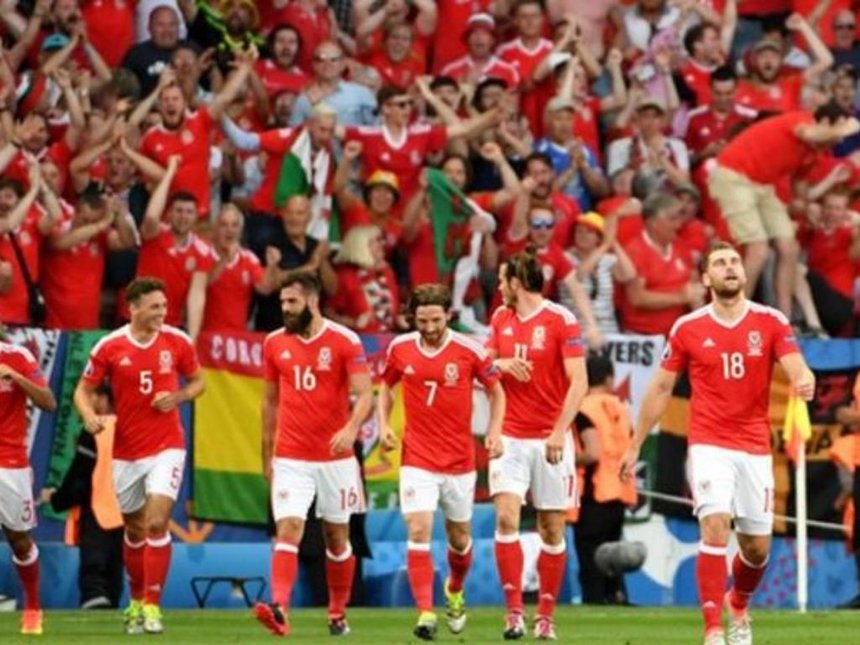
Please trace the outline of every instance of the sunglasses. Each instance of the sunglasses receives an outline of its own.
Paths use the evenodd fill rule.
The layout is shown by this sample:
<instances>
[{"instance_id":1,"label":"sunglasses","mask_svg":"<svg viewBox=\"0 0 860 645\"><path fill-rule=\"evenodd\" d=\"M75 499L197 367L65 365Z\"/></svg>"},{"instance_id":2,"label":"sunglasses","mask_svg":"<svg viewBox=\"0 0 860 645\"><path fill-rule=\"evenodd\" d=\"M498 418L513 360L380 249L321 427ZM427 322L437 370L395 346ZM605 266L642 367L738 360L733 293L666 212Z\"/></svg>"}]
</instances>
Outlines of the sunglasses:
<instances>
[{"instance_id":1,"label":"sunglasses","mask_svg":"<svg viewBox=\"0 0 860 645\"><path fill-rule=\"evenodd\" d=\"M857 27L856 26L855 24L847 24L844 23L840 24L836 24L834 25L834 29L841 30L853 30Z\"/></svg>"},{"instance_id":2,"label":"sunglasses","mask_svg":"<svg viewBox=\"0 0 860 645\"><path fill-rule=\"evenodd\" d=\"M331 55L327 56L323 55L314 55L314 61L319 63L332 62L336 62L340 61L343 57L342 55Z\"/></svg>"},{"instance_id":3,"label":"sunglasses","mask_svg":"<svg viewBox=\"0 0 860 645\"><path fill-rule=\"evenodd\" d=\"M555 219L535 219L530 222L531 228L539 230L543 229L546 230L553 228L555 225Z\"/></svg>"}]
</instances>

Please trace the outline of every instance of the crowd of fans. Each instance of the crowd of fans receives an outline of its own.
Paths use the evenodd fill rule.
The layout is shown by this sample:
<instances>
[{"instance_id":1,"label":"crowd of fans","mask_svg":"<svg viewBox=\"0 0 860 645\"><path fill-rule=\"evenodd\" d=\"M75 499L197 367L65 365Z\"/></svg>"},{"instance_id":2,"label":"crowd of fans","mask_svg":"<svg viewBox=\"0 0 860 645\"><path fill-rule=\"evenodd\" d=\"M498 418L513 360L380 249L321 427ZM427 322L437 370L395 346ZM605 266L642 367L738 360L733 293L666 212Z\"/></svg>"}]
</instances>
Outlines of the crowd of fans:
<instances>
[{"instance_id":1,"label":"crowd of fans","mask_svg":"<svg viewBox=\"0 0 860 645\"><path fill-rule=\"evenodd\" d=\"M531 244L544 266L547 294L576 310L592 346L612 332L666 333L679 315L705 301L697 273L698 258L713 239L733 239L744 247L752 294L781 308L802 332L822 336L854 336L860 251L860 136L848 127L835 145L811 147L797 170L765 184L790 213L790 227L764 222L762 235L728 220L722 211L734 196L721 156L736 136L779 113L828 111L831 123L856 116L859 55L856 3L846 0L22 0L0 0L0 320L74 330L116 326L125 317L123 287L136 275L158 276L168 284L169 323L185 326L194 337L202 330L274 329L282 324L276 288L287 269L318 270L326 292L325 314L361 332L398 331L406 326L399 305L412 285L435 280L454 284L462 319L479 326L499 301L495 286L499 261ZM445 227L430 199L429 168L441 169L450 184L468 195L475 213L464 227ZM439 237L459 238L464 271L439 266ZM776 156L785 149L761 133L745 144Z\"/></svg>"}]
</instances>

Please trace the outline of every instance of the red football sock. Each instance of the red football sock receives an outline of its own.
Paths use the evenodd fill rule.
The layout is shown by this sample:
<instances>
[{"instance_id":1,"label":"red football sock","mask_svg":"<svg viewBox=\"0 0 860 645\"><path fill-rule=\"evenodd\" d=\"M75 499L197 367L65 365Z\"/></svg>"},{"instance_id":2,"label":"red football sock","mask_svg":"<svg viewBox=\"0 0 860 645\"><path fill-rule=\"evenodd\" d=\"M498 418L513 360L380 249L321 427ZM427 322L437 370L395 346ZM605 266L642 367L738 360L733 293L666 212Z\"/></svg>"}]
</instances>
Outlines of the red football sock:
<instances>
[{"instance_id":1,"label":"red football sock","mask_svg":"<svg viewBox=\"0 0 860 645\"><path fill-rule=\"evenodd\" d=\"M715 630L722 630L722 607L728 573L725 560L726 552L726 546L714 546L700 543L696 564L696 579L700 605L705 625L705 634Z\"/></svg>"},{"instance_id":2,"label":"red football sock","mask_svg":"<svg viewBox=\"0 0 860 645\"><path fill-rule=\"evenodd\" d=\"M298 545L291 542L278 540L275 546L271 564L271 582L272 590L271 595L272 601L282 607L285 611L289 609L292 589L294 585L297 575L298 561L297 557L298 551Z\"/></svg>"},{"instance_id":3,"label":"red football sock","mask_svg":"<svg viewBox=\"0 0 860 645\"><path fill-rule=\"evenodd\" d=\"M171 538L169 533L165 533L162 537L147 537L143 558L144 572L144 589L143 600L145 604L159 605L168 572L171 556Z\"/></svg>"},{"instance_id":4,"label":"red football sock","mask_svg":"<svg viewBox=\"0 0 860 645\"><path fill-rule=\"evenodd\" d=\"M40 567L38 556L39 556L39 551L35 543L33 543L29 552L24 559L20 560L13 555L12 559L17 570L22 587L24 600L24 610L38 610L40 606L39 589Z\"/></svg>"},{"instance_id":5,"label":"red football sock","mask_svg":"<svg viewBox=\"0 0 860 645\"><path fill-rule=\"evenodd\" d=\"M345 550L338 554L326 550L326 573L329 597L329 605L328 610L329 618L339 618L344 616L351 593L353 580L355 572L355 558L350 544L347 543Z\"/></svg>"},{"instance_id":6,"label":"red football sock","mask_svg":"<svg viewBox=\"0 0 860 645\"><path fill-rule=\"evenodd\" d=\"M564 575L567 556L566 544L563 539L558 545L550 545L542 543L537 562L537 569L539 580L539 597L537 609L537 616L552 617L556 604L558 595Z\"/></svg>"},{"instance_id":7,"label":"red football sock","mask_svg":"<svg viewBox=\"0 0 860 645\"><path fill-rule=\"evenodd\" d=\"M415 603L419 611L432 611L433 605L433 592L434 568L429 543L420 543L408 542L407 549L407 571L410 585Z\"/></svg>"},{"instance_id":8,"label":"red football sock","mask_svg":"<svg viewBox=\"0 0 860 645\"><path fill-rule=\"evenodd\" d=\"M145 540L137 543L131 542L127 534L124 534L123 545L123 558L129 581L130 599L138 601L142 601L144 593L144 556L146 544Z\"/></svg>"},{"instance_id":9,"label":"red football sock","mask_svg":"<svg viewBox=\"0 0 860 645\"><path fill-rule=\"evenodd\" d=\"M471 566L473 553L473 544L471 540L462 552L456 550L449 544L447 553L449 568L448 590L455 593L462 590L465 578Z\"/></svg>"},{"instance_id":10,"label":"red football sock","mask_svg":"<svg viewBox=\"0 0 860 645\"><path fill-rule=\"evenodd\" d=\"M767 560L762 564L757 567L750 564L744 559L742 553L739 551L734 558L732 568L734 581L730 596L730 603L733 609L740 611L746 610L748 604L763 576L766 570L768 562Z\"/></svg>"},{"instance_id":11,"label":"red football sock","mask_svg":"<svg viewBox=\"0 0 860 645\"><path fill-rule=\"evenodd\" d=\"M523 555L518 533L508 535L504 535L497 532L495 536L495 553L499 575L506 598L507 610L512 613L523 613L522 586L522 578L524 562Z\"/></svg>"}]
</instances>

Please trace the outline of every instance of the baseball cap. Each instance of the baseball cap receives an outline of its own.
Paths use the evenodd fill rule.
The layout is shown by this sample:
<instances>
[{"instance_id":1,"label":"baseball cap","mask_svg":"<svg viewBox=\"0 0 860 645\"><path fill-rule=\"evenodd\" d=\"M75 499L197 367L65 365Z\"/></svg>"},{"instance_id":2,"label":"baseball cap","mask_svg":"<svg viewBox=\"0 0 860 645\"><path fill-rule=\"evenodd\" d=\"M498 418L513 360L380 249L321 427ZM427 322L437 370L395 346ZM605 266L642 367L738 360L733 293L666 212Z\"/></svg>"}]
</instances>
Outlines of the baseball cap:
<instances>
[{"instance_id":1,"label":"baseball cap","mask_svg":"<svg viewBox=\"0 0 860 645\"><path fill-rule=\"evenodd\" d=\"M69 37L64 34L59 33L55 33L47 36L43 41L41 45L41 51L55 51L66 47L70 41Z\"/></svg>"},{"instance_id":2,"label":"baseball cap","mask_svg":"<svg viewBox=\"0 0 860 645\"><path fill-rule=\"evenodd\" d=\"M576 223L587 227L598 233L602 236L604 232L605 225L603 216L597 213L592 211L579 216Z\"/></svg>"},{"instance_id":3,"label":"baseball cap","mask_svg":"<svg viewBox=\"0 0 860 645\"><path fill-rule=\"evenodd\" d=\"M463 32L462 39L466 41L473 30L482 29L489 32L495 36L496 26L495 20L491 14L481 12L470 16L467 22L465 31Z\"/></svg>"},{"instance_id":4,"label":"baseball cap","mask_svg":"<svg viewBox=\"0 0 860 645\"><path fill-rule=\"evenodd\" d=\"M752 49L753 53L758 53L769 49L779 53L783 52L780 43L772 39L768 38L763 38L754 45Z\"/></svg>"},{"instance_id":5,"label":"baseball cap","mask_svg":"<svg viewBox=\"0 0 860 645\"><path fill-rule=\"evenodd\" d=\"M383 170L376 170L368 177L365 183L365 190L368 190L373 187L378 186L384 186L389 188L395 194L395 198L399 198L399 181L397 175L391 172Z\"/></svg>"},{"instance_id":6,"label":"baseball cap","mask_svg":"<svg viewBox=\"0 0 860 645\"><path fill-rule=\"evenodd\" d=\"M547 112L554 112L565 109L576 110L572 99L566 97L556 96L547 103Z\"/></svg>"}]
</instances>

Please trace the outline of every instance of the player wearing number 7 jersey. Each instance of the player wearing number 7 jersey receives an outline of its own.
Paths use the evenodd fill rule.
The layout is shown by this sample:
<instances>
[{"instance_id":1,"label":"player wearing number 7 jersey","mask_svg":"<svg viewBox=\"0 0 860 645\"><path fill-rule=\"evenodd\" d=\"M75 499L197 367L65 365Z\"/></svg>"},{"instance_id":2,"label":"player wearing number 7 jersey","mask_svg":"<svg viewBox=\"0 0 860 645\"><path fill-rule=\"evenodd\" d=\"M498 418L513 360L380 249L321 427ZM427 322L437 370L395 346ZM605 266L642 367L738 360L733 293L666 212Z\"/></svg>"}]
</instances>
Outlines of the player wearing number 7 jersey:
<instances>
[{"instance_id":1,"label":"player wearing number 7 jersey","mask_svg":"<svg viewBox=\"0 0 860 645\"><path fill-rule=\"evenodd\" d=\"M489 465L490 490L496 509L495 553L508 611L504 635L505 639L521 639L524 635L522 587L523 553L519 540L520 512L528 491L538 515L538 529L542 544L538 559L539 597L534 627L535 637L540 640L556 640L553 615L566 561L566 546L564 538L564 514L575 501L575 472L571 425L588 388L583 345L578 324L572 312L541 297L544 279L542 268L534 253L528 251L514 255L500 266L499 287L506 304L493 314L487 348L502 373L502 384L507 398L503 428L503 453Z\"/></svg>"},{"instance_id":2,"label":"player wearing number 7 jersey","mask_svg":"<svg viewBox=\"0 0 860 645\"><path fill-rule=\"evenodd\" d=\"M186 451L178 406L199 396L205 387L191 338L181 330L163 323L168 309L164 285L158 278L136 278L126 290L131 316L130 323L101 339L92 349L87 366L74 394L74 402L88 432L95 434L104 429L104 419L97 415L93 405L96 389L105 381L109 382L115 403L117 416L113 450L113 480L124 522L123 558L129 579L130 603L124 615L127 634L162 633L163 627L159 605L170 562L171 550L168 524L182 481ZM180 387L180 375L186 379L185 387Z\"/></svg>"},{"instance_id":3,"label":"player wearing number 7 jersey","mask_svg":"<svg viewBox=\"0 0 860 645\"><path fill-rule=\"evenodd\" d=\"M405 409L402 466L400 470L400 503L408 529L407 572L415 601L420 614L413 634L424 640L434 640L436 633L436 615L432 612L434 571L430 545L435 510L441 505L445 516L450 574L444 587L447 604L447 620L450 631L456 634L464 630L466 619L463 586L472 558L471 521L476 477L472 422L473 383L476 379L485 387L491 404L487 446L492 457L500 450L501 424L504 412L504 392L499 381L499 372L480 343L447 328L451 315L451 294L447 287L437 284L425 284L414 288L407 310L418 331L395 338L389 345L379 398L380 442L385 451L396 448L396 438L388 422L393 403L390 387L401 384Z\"/></svg>"},{"instance_id":4,"label":"player wearing number 7 jersey","mask_svg":"<svg viewBox=\"0 0 860 645\"><path fill-rule=\"evenodd\" d=\"M320 283L315 273L296 271L285 276L280 293L285 327L266 336L263 349L265 386L262 410L263 424L262 464L271 488L271 502L276 525L277 539L271 565L272 604L258 603L255 607L256 618L276 636L289 633L287 613L297 572L298 545L303 535L306 515L316 496L316 514L321 518L326 549L326 574L329 596L329 633L338 636L349 634L346 612L355 570L355 560L349 540L349 515L366 510L360 469L353 448L360 425L370 413L373 398L369 370L359 337L354 332L321 316L319 308ZM357 395L350 413L350 391Z\"/></svg>"},{"instance_id":5,"label":"player wearing number 7 jersey","mask_svg":"<svg viewBox=\"0 0 860 645\"><path fill-rule=\"evenodd\" d=\"M774 362L779 362L791 381L794 395L810 400L815 392L814 378L799 351L787 319L778 310L748 301L743 294L746 281L741 255L727 243L717 243L703 258L703 283L712 293L712 303L678 319L671 331L659 371L650 384L642 404L633 444L623 466L623 475L630 476L642 443L667 406L679 372L687 370L692 390L688 445L688 476L701 533L696 569L699 599L704 620L706 645L741 645L753 643L747 605L763 575L769 555L773 519L773 479L770 444L771 430L767 413ZM727 578L726 549L733 519L740 549L732 563L734 586L724 597ZM728 642L723 629L722 614L724 603L729 614Z\"/></svg>"}]
</instances>

